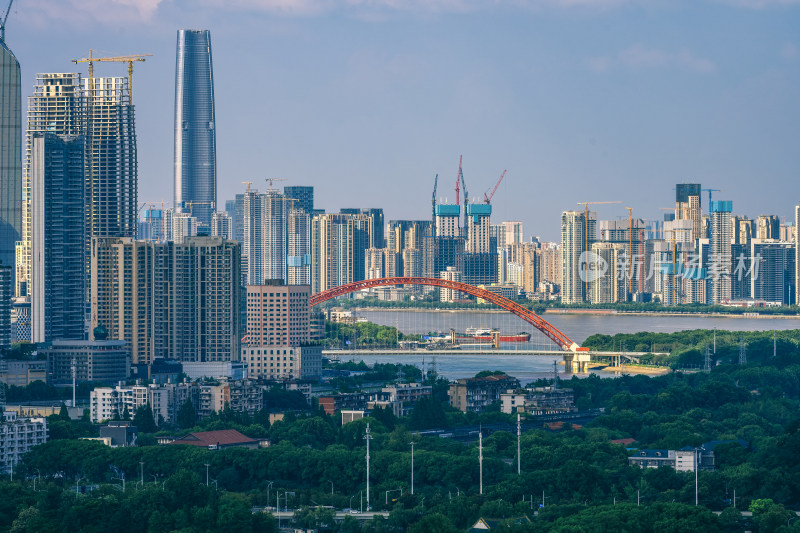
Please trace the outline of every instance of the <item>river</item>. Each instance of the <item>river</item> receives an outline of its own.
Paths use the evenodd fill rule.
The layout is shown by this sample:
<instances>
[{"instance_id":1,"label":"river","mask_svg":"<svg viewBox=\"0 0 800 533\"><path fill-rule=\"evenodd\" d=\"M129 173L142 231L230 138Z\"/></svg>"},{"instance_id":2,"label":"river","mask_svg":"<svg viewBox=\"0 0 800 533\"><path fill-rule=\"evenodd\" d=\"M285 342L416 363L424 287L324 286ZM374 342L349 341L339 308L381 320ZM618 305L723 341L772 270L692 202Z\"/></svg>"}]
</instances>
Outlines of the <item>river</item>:
<instances>
[{"instance_id":1,"label":"river","mask_svg":"<svg viewBox=\"0 0 800 533\"><path fill-rule=\"evenodd\" d=\"M697 316L557 314L548 313L543 317L580 345L591 334L635 333L643 331L672 332L690 329L714 329L737 331L761 331L795 329L800 328L800 318L772 318ZM355 360L363 360L368 364L393 362L429 367L434 363L438 372L449 379L471 377L483 370L501 370L516 377L524 384L542 377L552 376L553 362L562 358L556 356L506 355L478 354L472 355L457 353L433 357L427 354L377 355L356 356ZM505 332L531 331L531 327L509 313L479 312L384 310L360 310L355 313L374 323L398 327L403 333L425 333L433 331L447 332L451 328L463 332L466 327L496 327ZM538 335L539 342L535 347L544 348ZM349 359L343 351L342 359ZM558 367L561 374L564 368Z\"/></svg>"}]
</instances>

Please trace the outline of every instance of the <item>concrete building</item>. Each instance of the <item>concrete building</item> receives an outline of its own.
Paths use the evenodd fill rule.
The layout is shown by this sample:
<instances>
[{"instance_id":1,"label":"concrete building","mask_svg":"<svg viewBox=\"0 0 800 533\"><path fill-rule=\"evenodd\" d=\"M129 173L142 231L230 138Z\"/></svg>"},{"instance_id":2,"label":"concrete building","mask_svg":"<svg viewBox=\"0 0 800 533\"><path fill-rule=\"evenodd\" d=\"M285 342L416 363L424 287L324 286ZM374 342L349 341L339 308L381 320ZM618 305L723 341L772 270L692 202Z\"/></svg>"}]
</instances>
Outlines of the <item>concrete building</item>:
<instances>
[{"instance_id":1,"label":"concrete building","mask_svg":"<svg viewBox=\"0 0 800 533\"><path fill-rule=\"evenodd\" d=\"M12 291L13 267L0 264L0 348L4 348L9 347L12 343L12 327L11 323L12 315Z\"/></svg>"},{"instance_id":2,"label":"concrete building","mask_svg":"<svg viewBox=\"0 0 800 533\"><path fill-rule=\"evenodd\" d=\"M440 302L454 302L461 301L465 296L462 292L447 288L440 288ZM444 271L440 272L439 277L441 279L454 282L462 282L462 273L452 266L450 266Z\"/></svg>"},{"instance_id":3,"label":"concrete building","mask_svg":"<svg viewBox=\"0 0 800 533\"><path fill-rule=\"evenodd\" d=\"M246 365L249 376L271 379L318 379L321 374L321 345L311 345L310 320L310 287L306 285L284 285L281 280L270 280L262 285L247 285L247 337L242 349L242 362Z\"/></svg>"},{"instance_id":4,"label":"concrete building","mask_svg":"<svg viewBox=\"0 0 800 533\"><path fill-rule=\"evenodd\" d=\"M730 277L732 270L731 244L733 236L732 223L731 219L732 201L712 201L710 207L709 226L708 284L709 294L708 303L718 304L731 299L731 281Z\"/></svg>"},{"instance_id":5,"label":"concrete building","mask_svg":"<svg viewBox=\"0 0 800 533\"><path fill-rule=\"evenodd\" d=\"M501 374L478 378L463 378L451 383L448 393L450 405L464 412L480 412L492 403L500 401L502 392L519 388L519 381L515 378Z\"/></svg>"},{"instance_id":6,"label":"concrete building","mask_svg":"<svg viewBox=\"0 0 800 533\"><path fill-rule=\"evenodd\" d=\"M467 230L466 253L487 253L496 252L496 244L494 250L490 245L490 228L491 204L471 204L467 206Z\"/></svg>"},{"instance_id":7,"label":"concrete building","mask_svg":"<svg viewBox=\"0 0 800 533\"><path fill-rule=\"evenodd\" d=\"M524 242L523 235L523 224L519 221L505 221L501 223L505 231L505 245L519 244Z\"/></svg>"},{"instance_id":8,"label":"concrete building","mask_svg":"<svg viewBox=\"0 0 800 533\"><path fill-rule=\"evenodd\" d=\"M0 473L9 475L25 454L37 445L44 444L48 439L48 431L46 418L17 418L15 411L10 411L0 414Z\"/></svg>"},{"instance_id":9,"label":"concrete building","mask_svg":"<svg viewBox=\"0 0 800 533\"><path fill-rule=\"evenodd\" d=\"M84 228L85 207L84 144L82 136L59 136L52 133L34 133L31 138L30 169L31 203L32 259L30 278L32 341L38 343L61 339L83 339L85 326L86 276L86 254Z\"/></svg>"},{"instance_id":10,"label":"concrete building","mask_svg":"<svg viewBox=\"0 0 800 533\"><path fill-rule=\"evenodd\" d=\"M773 239L752 239L750 247L749 264L740 265L734 264L732 274L735 279L741 274L740 267L749 271L750 291L749 296L754 299L784 305L792 305L796 300L795 262L796 256L795 243L783 242Z\"/></svg>"},{"instance_id":11,"label":"concrete building","mask_svg":"<svg viewBox=\"0 0 800 533\"><path fill-rule=\"evenodd\" d=\"M22 234L22 164L21 155L22 125L21 72L18 60L4 41L0 38L0 264L11 268L11 288L15 287L14 273L16 246Z\"/></svg>"},{"instance_id":12,"label":"concrete building","mask_svg":"<svg viewBox=\"0 0 800 533\"><path fill-rule=\"evenodd\" d=\"M240 350L240 271L238 243L217 237L189 237L183 244L137 241L127 238L95 238L92 246L91 329L103 325L110 339L125 340L130 345L132 364L150 363L156 358L206 362L238 360Z\"/></svg>"},{"instance_id":13,"label":"concrete building","mask_svg":"<svg viewBox=\"0 0 800 533\"><path fill-rule=\"evenodd\" d=\"M346 214L326 214L318 215L313 218L311 235L312 249L312 271L311 290L315 293L355 281L364 280L365 268L365 251L370 248L383 248L374 245L373 217L366 214Z\"/></svg>"},{"instance_id":14,"label":"concrete building","mask_svg":"<svg viewBox=\"0 0 800 533\"><path fill-rule=\"evenodd\" d=\"M255 191L248 191L244 197L244 239L243 254L247 263L247 275L246 284L253 285L261 283L266 279L286 279L287 239L287 220L292 201L276 190L270 189L262 194Z\"/></svg>"},{"instance_id":15,"label":"concrete building","mask_svg":"<svg viewBox=\"0 0 800 533\"><path fill-rule=\"evenodd\" d=\"M311 252L311 215L302 207L293 206L288 212L287 225L287 269L286 280L289 285L311 285L311 269L312 265ZM313 204L313 187L312 192L312 206Z\"/></svg>"},{"instance_id":16,"label":"concrete building","mask_svg":"<svg viewBox=\"0 0 800 533\"><path fill-rule=\"evenodd\" d=\"M780 239L780 218L776 215L759 215L756 224L757 228L756 239L763 240L771 239L776 240Z\"/></svg>"},{"instance_id":17,"label":"concrete building","mask_svg":"<svg viewBox=\"0 0 800 533\"><path fill-rule=\"evenodd\" d=\"M228 240L233 240L232 217L226 212L215 211L212 215L210 233L211 236L218 236Z\"/></svg>"},{"instance_id":18,"label":"concrete building","mask_svg":"<svg viewBox=\"0 0 800 533\"><path fill-rule=\"evenodd\" d=\"M56 340L40 351L47 357L48 377L48 383L58 386L72 386L72 366L74 360L77 382L97 382L107 384L111 384L126 380L130 375L131 366L130 352L125 341L117 340L97 340L93 341L77 340Z\"/></svg>"},{"instance_id":19,"label":"concrete building","mask_svg":"<svg viewBox=\"0 0 800 533\"><path fill-rule=\"evenodd\" d=\"M559 414L577 411L574 401L574 391L570 389L558 389L550 387L536 387L523 389L509 390L500 395L501 405L501 412L508 414L517 413L525 413L536 416L540 415Z\"/></svg>"},{"instance_id":20,"label":"concrete building","mask_svg":"<svg viewBox=\"0 0 800 533\"><path fill-rule=\"evenodd\" d=\"M174 204L178 212L189 212L205 225L210 226L217 204L216 139L213 63L209 30L180 29L177 34L175 88L174 155Z\"/></svg>"},{"instance_id":21,"label":"concrete building","mask_svg":"<svg viewBox=\"0 0 800 533\"><path fill-rule=\"evenodd\" d=\"M9 386L13 386L24 387L36 381L47 382L47 362L42 360L12 360L4 358L0 360L0 383L4 383Z\"/></svg>"},{"instance_id":22,"label":"concrete building","mask_svg":"<svg viewBox=\"0 0 800 533\"><path fill-rule=\"evenodd\" d=\"M701 184L682 183L676 185L676 197L675 220L686 220L690 221L691 232L689 237L692 241L706 237L702 230Z\"/></svg>"},{"instance_id":23,"label":"concrete building","mask_svg":"<svg viewBox=\"0 0 800 533\"><path fill-rule=\"evenodd\" d=\"M33 140L35 136L50 133L56 135L77 136L83 134L85 129L84 102L85 95L81 88L81 76L76 73L54 73L50 74L37 74L32 96L28 97L26 152L24 175L22 186L22 237L16 248L16 273L15 296L29 296L29 286L32 263L32 206L31 201Z\"/></svg>"},{"instance_id":24,"label":"concrete building","mask_svg":"<svg viewBox=\"0 0 800 533\"><path fill-rule=\"evenodd\" d=\"M597 242L592 244L591 250L595 259L603 266L595 265L598 272L603 270L603 274L592 278L588 284L589 290L589 301L594 304L601 304L614 303L627 300L626 289L632 281L633 273L626 269L627 246L623 244L607 242Z\"/></svg>"},{"instance_id":25,"label":"concrete building","mask_svg":"<svg viewBox=\"0 0 800 533\"><path fill-rule=\"evenodd\" d=\"M314 209L314 190L313 186L287 186L283 188L283 194L288 198L296 200L294 203L294 207L303 211L308 215L312 216Z\"/></svg>"},{"instance_id":26,"label":"concrete building","mask_svg":"<svg viewBox=\"0 0 800 533\"><path fill-rule=\"evenodd\" d=\"M573 211L564 211L561 217L561 263L562 269L561 300L565 303L581 303L589 299L588 278L586 274L586 256L584 252L590 251L592 246L596 239L596 221L597 217L595 212Z\"/></svg>"}]
</instances>

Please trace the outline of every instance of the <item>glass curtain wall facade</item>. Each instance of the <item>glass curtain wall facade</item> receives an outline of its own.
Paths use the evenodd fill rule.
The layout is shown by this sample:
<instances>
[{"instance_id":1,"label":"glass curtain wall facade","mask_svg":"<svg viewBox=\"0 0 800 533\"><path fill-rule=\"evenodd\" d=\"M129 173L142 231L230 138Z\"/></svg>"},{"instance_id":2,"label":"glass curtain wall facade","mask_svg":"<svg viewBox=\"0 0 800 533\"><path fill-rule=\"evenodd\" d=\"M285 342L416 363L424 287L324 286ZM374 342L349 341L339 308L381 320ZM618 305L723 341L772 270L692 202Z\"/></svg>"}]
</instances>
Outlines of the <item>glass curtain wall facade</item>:
<instances>
[{"instance_id":1,"label":"glass curtain wall facade","mask_svg":"<svg viewBox=\"0 0 800 533\"><path fill-rule=\"evenodd\" d=\"M215 114L214 105L213 73L210 34L208 30L179 30L177 37L175 108L175 133L174 190L176 211L188 213L210 226L217 199Z\"/></svg>"},{"instance_id":2,"label":"glass curtain wall facade","mask_svg":"<svg viewBox=\"0 0 800 533\"><path fill-rule=\"evenodd\" d=\"M21 100L21 82L19 62L3 40L0 40L0 264L11 268L13 277L15 261L15 246L20 239L22 219L22 199L21 195L22 185L21 140L22 129Z\"/></svg>"}]
</instances>

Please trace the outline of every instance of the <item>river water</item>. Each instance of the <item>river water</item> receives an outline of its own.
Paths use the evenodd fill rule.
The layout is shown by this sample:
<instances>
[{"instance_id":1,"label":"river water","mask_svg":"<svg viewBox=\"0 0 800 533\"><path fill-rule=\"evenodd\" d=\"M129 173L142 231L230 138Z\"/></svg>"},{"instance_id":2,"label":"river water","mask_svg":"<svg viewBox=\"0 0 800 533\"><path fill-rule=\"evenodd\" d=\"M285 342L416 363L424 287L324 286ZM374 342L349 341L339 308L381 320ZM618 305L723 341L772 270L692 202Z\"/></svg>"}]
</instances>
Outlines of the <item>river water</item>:
<instances>
[{"instance_id":1,"label":"river water","mask_svg":"<svg viewBox=\"0 0 800 533\"><path fill-rule=\"evenodd\" d=\"M589 336L596 333L609 334L649 331L658 332L672 332L690 329L714 329L737 331L758 331L800 329L800 318L772 318L695 316L562 314L548 313L543 317L580 345ZM562 357L549 355L528 355L462 354L456 351L452 354L433 356L429 354L359 355L352 358L371 364L378 362L411 364L428 369L433 363L439 373L451 380L472 376L483 370L501 370L517 378L524 384L542 377L553 376L553 361L560 361ZM435 331L448 332L451 328L462 332L468 327L495 327L504 332L533 331L532 327L509 313L486 312L424 311L392 310L360 311L355 313L377 324L394 326L404 333L422 334ZM518 346L534 349L554 349L540 334L535 334L530 344ZM350 359L343 350L341 360ZM558 367L559 374L563 374L563 367Z\"/></svg>"}]
</instances>

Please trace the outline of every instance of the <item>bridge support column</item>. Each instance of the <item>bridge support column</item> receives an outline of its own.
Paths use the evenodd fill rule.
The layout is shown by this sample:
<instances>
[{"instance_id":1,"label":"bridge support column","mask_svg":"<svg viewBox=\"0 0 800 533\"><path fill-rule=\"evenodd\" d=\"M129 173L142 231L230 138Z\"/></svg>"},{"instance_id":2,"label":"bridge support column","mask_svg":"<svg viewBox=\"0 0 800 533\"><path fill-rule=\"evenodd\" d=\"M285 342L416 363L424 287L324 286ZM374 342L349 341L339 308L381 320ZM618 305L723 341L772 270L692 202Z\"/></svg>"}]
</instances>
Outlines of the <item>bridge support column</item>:
<instances>
[{"instance_id":1,"label":"bridge support column","mask_svg":"<svg viewBox=\"0 0 800 533\"><path fill-rule=\"evenodd\" d=\"M566 353L563 355L564 365L564 370L565 374L573 372L573 367L574 353Z\"/></svg>"}]
</instances>

